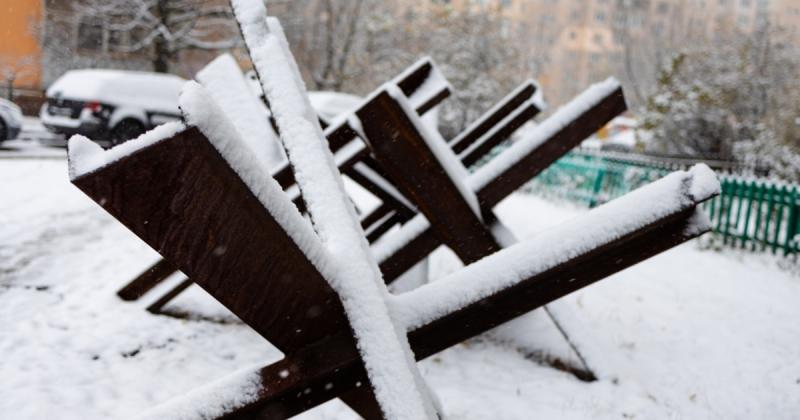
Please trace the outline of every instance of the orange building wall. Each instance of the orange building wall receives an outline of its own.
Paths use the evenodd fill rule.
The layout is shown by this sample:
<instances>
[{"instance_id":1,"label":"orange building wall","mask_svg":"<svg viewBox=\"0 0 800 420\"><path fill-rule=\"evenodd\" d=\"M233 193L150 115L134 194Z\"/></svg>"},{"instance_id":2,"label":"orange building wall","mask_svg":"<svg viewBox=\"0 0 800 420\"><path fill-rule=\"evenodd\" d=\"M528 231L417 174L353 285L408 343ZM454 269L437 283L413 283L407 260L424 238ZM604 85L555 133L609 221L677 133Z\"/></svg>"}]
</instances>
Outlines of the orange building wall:
<instances>
[{"instance_id":1,"label":"orange building wall","mask_svg":"<svg viewBox=\"0 0 800 420\"><path fill-rule=\"evenodd\" d=\"M15 87L34 88L39 88L41 81L41 50L35 35L35 27L40 24L42 18L43 0L1 0L0 5L0 78L9 67L16 68L20 76L15 82Z\"/></svg>"}]
</instances>

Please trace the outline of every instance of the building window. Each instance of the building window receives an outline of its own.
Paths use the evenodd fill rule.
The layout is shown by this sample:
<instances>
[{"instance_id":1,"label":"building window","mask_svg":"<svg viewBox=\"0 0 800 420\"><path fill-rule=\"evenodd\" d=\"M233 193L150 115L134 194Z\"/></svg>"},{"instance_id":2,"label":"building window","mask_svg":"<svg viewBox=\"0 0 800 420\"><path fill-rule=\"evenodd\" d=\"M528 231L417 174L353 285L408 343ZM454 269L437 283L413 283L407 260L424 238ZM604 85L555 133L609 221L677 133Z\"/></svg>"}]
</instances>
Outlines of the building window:
<instances>
[{"instance_id":1,"label":"building window","mask_svg":"<svg viewBox=\"0 0 800 420\"><path fill-rule=\"evenodd\" d=\"M652 30L653 35L659 36L660 34L661 36L664 31L664 27L662 23L660 22L653 25L651 30Z\"/></svg>"},{"instance_id":2,"label":"building window","mask_svg":"<svg viewBox=\"0 0 800 420\"><path fill-rule=\"evenodd\" d=\"M98 51L102 50L103 44L103 29L102 24L88 19L84 19L79 24L78 30L77 45L78 49L93 51Z\"/></svg>"},{"instance_id":3,"label":"building window","mask_svg":"<svg viewBox=\"0 0 800 420\"><path fill-rule=\"evenodd\" d=\"M744 15L740 15L739 17L738 15L738 24L741 26L746 26L749 24L749 20L748 16Z\"/></svg>"},{"instance_id":4,"label":"building window","mask_svg":"<svg viewBox=\"0 0 800 420\"><path fill-rule=\"evenodd\" d=\"M603 42L603 38L602 34L596 33L598 34L594 34L593 39L594 43L598 44L602 44Z\"/></svg>"},{"instance_id":5,"label":"building window","mask_svg":"<svg viewBox=\"0 0 800 420\"><path fill-rule=\"evenodd\" d=\"M663 1L658 4L657 11L660 14L666 14L669 10L669 4L666 2Z\"/></svg>"},{"instance_id":6,"label":"building window","mask_svg":"<svg viewBox=\"0 0 800 420\"><path fill-rule=\"evenodd\" d=\"M572 63L577 62L578 58L578 53L575 51L573 50L568 52L568 58Z\"/></svg>"},{"instance_id":7,"label":"building window","mask_svg":"<svg viewBox=\"0 0 800 420\"><path fill-rule=\"evenodd\" d=\"M606 18L606 16L605 12L601 11L598 11L595 16L595 20L598 22L605 22Z\"/></svg>"}]
</instances>

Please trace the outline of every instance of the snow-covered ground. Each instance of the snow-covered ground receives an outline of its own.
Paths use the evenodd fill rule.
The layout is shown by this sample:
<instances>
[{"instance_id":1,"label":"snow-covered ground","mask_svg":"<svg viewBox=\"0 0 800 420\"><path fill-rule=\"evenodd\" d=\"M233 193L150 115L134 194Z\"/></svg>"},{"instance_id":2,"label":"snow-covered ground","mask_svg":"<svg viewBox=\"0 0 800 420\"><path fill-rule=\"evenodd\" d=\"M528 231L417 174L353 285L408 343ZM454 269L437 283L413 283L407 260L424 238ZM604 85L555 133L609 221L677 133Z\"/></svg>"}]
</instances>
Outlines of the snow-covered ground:
<instances>
[{"instance_id":1,"label":"snow-covered ground","mask_svg":"<svg viewBox=\"0 0 800 420\"><path fill-rule=\"evenodd\" d=\"M515 325L516 344L502 344L503 330L458 346L422 362L420 369L442 401L449 419L585 419L589 418L688 419L791 419L800 417L800 281L769 256L701 250L694 241L562 299L558 316L600 379L592 383L581 382L569 374L533 362L530 349L552 347L534 326ZM124 303L115 296L116 290L158 257L155 253L68 183L66 162L59 159L1 159L0 164L0 336L0 419L124 419L182 392L236 370L277 360L281 354L246 326L235 322L212 322L151 315L144 310L147 302ZM520 237L530 237L545 228L580 215L583 210L517 194L502 204L498 212ZM307 420L356 418L341 403L333 402L299 417ZM191 289L191 293L175 302L191 309L192 301L208 309L216 306L200 289ZM449 253L439 252L430 268L439 274L458 268Z\"/></svg>"},{"instance_id":2,"label":"snow-covered ground","mask_svg":"<svg viewBox=\"0 0 800 420\"><path fill-rule=\"evenodd\" d=\"M64 136L47 131L38 118L25 116L23 120L23 126L19 136L15 139L6 141L0 143L0 159L25 158L63 158L67 155L64 147L66 143Z\"/></svg>"}]
</instances>

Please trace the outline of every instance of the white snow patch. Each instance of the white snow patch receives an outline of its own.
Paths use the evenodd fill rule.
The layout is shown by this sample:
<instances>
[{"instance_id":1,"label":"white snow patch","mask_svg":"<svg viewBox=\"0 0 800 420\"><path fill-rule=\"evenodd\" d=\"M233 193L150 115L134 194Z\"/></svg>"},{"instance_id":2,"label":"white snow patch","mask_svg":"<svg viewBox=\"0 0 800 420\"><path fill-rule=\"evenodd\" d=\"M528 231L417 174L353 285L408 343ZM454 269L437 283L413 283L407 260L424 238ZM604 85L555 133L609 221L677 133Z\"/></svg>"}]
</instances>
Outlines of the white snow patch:
<instances>
[{"instance_id":1,"label":"white snow patch","mask_svg":"<svg viewBox=\"0 0 800 420\"><path fill-rule=\"evenodd\" d=\"M220 107L230 121L239 132L241 137L254 152L263 165L272 170L286 160L278 138L269 121L269 113L265 105L253 92L235 59L228 53L219 56L197 73L196 78L207 90Z\"/></svg>"},{"instance_id":2,"label":"white snow patch","mask_svg":"<svg viewBox=\"0 0 800 420\"><path fill-rule=\"evenodd\" d=\"M430 228L430 224L423 214L417 213L411 220L406 223L398 230L390 234L384 235L373 244L371 250L375 259L381 263L397 252L403 247L419 236L425 231Z\"/></svg>"},{"instance_id":3,"label":"white snow patch","mask_svg":"<svg viewBox=\"0 0 800 420\"><path fill-rule=\"evenodd\" d=\"M143 134L137 138L118 145L108 150L103 150L100 146L83 136L75 135L70 139L68 147L69 169L69 177L73 179L96 170L144 148L166 139L174 136L185 129L184 124L176 121L163 124Z\"/></svg>"},{"instance_id":4,"label":"white snow patch","mask_svg":"<svg viewBox=\"0 0 800 420\"><path fill-rule=\"evenodd\" d=\"M258 399L259 392L263 387L259 371L256 365L237 372L192 390L182 396L174 398L134 418L136 420L161 420L165 419L174 420L211 420L219 417L226 413L231 408L241 407Z\"/></svg>"},{"instance_id":5,"label":"white snow patch","mask_svg":"<svg viewBox=\"0 0 800 420\"><path fill-rule=\"evenodd\" d=\"M353 95L344 93L329 91L310 91L308 94L311 105L319 114L322 117L328 121L332 121L342 115L352 113L362 101L360 97Z\"/></svg>"},{"instance_id":6,"label":"white snow patch","mask_svg":"<svg viewBox=\"0 0 800 420\"><path fill-rule=\"evenodd\" d=\"M700 199L704 197L708 197L721 193L720 185L714 172L705 164L701 163L694 166L689 170L693 176L694 181L691 186L690 193L693 197Z\"/></svg>"}]
</instances>

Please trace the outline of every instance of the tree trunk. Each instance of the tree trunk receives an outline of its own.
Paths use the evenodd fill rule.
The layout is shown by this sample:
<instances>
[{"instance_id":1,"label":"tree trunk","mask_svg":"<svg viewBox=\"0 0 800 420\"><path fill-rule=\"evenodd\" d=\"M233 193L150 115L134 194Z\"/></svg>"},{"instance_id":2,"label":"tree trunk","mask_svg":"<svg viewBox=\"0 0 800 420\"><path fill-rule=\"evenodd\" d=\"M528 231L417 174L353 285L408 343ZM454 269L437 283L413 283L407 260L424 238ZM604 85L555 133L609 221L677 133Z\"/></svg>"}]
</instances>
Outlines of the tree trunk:
<instances>
[{"instance_id":1,"label":"tree trunk","mask_svg":"<svg viewBox=\"0 0 800 420\"><path fill-rule=\"evenodd\" d=\"M169 73L169 66L170 54L166 41L160 38L155 41L154 46L155 51L153 61L153 71L160 73Z\"/></svg>"},{"instance_id":2,"label":"tree trunk","mask_svg":"<svg viewBox=\"0 0 800 420\"><path fill-rule=\"evenodd\" d=\"M169 69L169 63L171 56L169 48L168 41L164 39L163 35L159 34L154 43L154 50L153 68L155 72L162 73L168 73ZM168 17L167 0L158 0L156 7L156 13L162 25L167 25Z\"/></svg>"},{"instance_id":3,"label":"tree trunk","mask_svg":"<svg viewBox=\"0 0 800 420\"><path fill-rule=\"evenodd\" d=\"M8 100L13 102L14 84L15 77L9 77L7 80L7 98Z\"/></svg>"}]
</instances>

